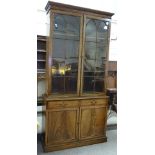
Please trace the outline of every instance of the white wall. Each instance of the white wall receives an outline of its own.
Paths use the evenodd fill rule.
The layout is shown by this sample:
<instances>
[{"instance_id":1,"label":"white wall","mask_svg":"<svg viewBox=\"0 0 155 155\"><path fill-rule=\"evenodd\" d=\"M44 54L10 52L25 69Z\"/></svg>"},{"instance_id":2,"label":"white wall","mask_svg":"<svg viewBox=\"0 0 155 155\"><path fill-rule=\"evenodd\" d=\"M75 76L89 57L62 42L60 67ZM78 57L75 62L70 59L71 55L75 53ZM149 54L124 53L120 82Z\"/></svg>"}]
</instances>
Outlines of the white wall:
<instances>
[{"instance_id":1,"label":"white wall","mask_svg":"<svg viewBox=\"0 0 155 155\"><path fill-rule=\"evenodd\" d=\"M45 116L42 112L38 112L37 117L37 133L40 134L38 133L43 133L45 130L45 124L42 123L45 123ZM40 107L37 107L38 111L42 111L42 109L40 110L39 108L43 108L39 106Z\"/></svg>"},{"instance_id":2,"label":"white wall","mask_svg":"<svg viewBox=\"0 0 155 155\"><path fill-rule=\"evenodd\" d=\"M109 55L109 60L113 61L117 61L119 51L118 51L117 36L117 20L114 20L113 18L111 25L111 33L110 40Z\"/></svg>"},{"instance_id":3,"label":"white wall","mask_svg":"<svg viewBox=\"0 0 155 155\"><path fill-rule=\"evenodd\" d=\"M38 80L38 84L37 93L38 97L43 96L41 95L45 94L45 88L46 90L45 85L46 84L44 79L42 80Z\"/></svg>"},{"instance_id":4,"label":"white wall","mask_svg":"<svg viewBox=\"0 0 155 155\"><path fill-rule=\"evenodd\" d=\"M94 9L107 11L110 12L114 12L114 13L116 12L117 2L116 0L97 0L89 2L91 1L89 0L54 0L52 1L62 3L78 6L85 7ZM37 0L37 9L40 10L44 10L45 7L48 1L49 0Z\"/></svg>"}]
</instances>

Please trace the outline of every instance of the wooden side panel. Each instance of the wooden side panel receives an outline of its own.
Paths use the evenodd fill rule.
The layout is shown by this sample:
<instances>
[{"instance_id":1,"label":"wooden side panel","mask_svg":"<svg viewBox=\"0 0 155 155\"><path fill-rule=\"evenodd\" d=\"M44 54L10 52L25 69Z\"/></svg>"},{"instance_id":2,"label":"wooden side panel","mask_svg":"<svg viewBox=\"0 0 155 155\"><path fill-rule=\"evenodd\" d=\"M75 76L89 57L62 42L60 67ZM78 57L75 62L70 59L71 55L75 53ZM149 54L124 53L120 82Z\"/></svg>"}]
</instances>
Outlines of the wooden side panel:
<instances>
[{"instance_id":1,"label":"wooden side panel","mask_svg":"<svg viewBox=\"0 0 155 155\"><path fill-rule=\"evenodd\" d=\"M78 120L78 109L76 108L72 108L68 109L53 109L53 110L48 112L48 118L47 122L48 126L47 135L47 144L63 143L66 142L75 141L77 138L78 130L77 126Z\"/></svg>"}]
</instances>

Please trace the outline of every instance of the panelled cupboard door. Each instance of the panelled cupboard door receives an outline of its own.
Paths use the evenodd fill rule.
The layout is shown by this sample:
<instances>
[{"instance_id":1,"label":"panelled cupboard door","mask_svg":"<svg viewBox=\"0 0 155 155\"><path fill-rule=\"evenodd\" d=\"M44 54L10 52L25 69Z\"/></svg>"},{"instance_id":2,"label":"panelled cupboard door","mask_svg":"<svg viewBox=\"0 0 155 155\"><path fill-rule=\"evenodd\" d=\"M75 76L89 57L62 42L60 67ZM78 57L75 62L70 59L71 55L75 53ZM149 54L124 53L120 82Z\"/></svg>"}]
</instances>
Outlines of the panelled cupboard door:
<instances>
[{"instance_id":1,"label":"panelled cupboard door","mask_svg":"<svg viewBox=\"0 0 155 155\"><path fill-rule=\"evenodd\" d=\"M46 138L47 136L47 144L55 144L59 143L60 144L66 142L76 141L78 133L78 115L79 111L78 108L65 108L67 109L63 108L65 109L54 109L47 112L47 127L48 125L47 133Z\"/></svg>"},{"instance_id":2,"label":"panelled cupboard door","mask_svg":"<svg viewBox=\"0 0 155 155\"><path fill-rule=\"evenodd\" d=\"M107 117L106 119L107 115L107 108L103 106L104 107L96 107L95 109L94 124L94 136L100 137L101 136L105 136L106 132L105 134L106 130L106 125Z\"/></svg>"},{"instance_id":3,"label":"panelled cupboard door","mask_svg":"<svg viewBox=\"0 0 155 155\"><path fill-rule=\"evenodd\" d=\"M90 107L86 106L88 107L81 107L80 112L80 139L87 139L97 137L104 137L105 135L106 119L106 114L107 110L105 106L88 106Z\"/></svg>"},{"instance_id":4,"label":"panelled cupboard door","mask_svg":"<svg viewBox=\"0 0 155 155\"><path fill-rule=\"evenodd\" d=\"M93 136L94 124L93 126L94 122L94 108L92 107L81 107L80 110L80 123L81 121L80 126L80 139L84 139L91 138Z\"/></svg>"}]
</instances>

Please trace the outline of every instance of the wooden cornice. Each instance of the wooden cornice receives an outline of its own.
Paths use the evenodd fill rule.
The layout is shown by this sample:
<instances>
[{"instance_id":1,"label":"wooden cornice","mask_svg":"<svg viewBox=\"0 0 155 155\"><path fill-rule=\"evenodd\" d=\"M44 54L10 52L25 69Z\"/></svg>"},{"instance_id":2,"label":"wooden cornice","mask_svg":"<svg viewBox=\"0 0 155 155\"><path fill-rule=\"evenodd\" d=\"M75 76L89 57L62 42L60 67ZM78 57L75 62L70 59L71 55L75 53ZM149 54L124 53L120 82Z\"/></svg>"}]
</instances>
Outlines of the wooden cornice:
<instances>
[{"instance_id":1,"label":"wooden cornice","mask_svg":"<svg viewBox=\"0 0 155 155\"><path fill-rule=\"evenodd\" d=\"M51 9L54 10L61 10L63 11L64 10L65 12L66 8L68 10L74 10L76 12L85 13L90 12L92 13L106 16L110 18L115 14L113 13L108 12L97 10L92 9L76 6L70 5L56 2L48 1L47 5L46 5L45 9L48 13Z\"/></svg>"}]
</instances>

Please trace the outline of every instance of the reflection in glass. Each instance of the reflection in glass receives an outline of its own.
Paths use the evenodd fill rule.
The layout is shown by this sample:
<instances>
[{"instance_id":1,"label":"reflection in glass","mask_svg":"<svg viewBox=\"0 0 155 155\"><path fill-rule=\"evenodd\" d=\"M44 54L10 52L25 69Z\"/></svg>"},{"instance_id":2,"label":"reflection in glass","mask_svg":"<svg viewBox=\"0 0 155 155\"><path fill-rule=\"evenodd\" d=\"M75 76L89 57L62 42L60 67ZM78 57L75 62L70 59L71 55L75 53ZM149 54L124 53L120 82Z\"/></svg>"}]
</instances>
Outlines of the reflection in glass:
<instances>
[{"instance_id":1,"label":"reflection in glass","mask_svg":"<svg viewBox=\"0 0 155 155\"><path fill-rule=\"evenodd\" d=\"M71 16L65 15L55 14L54 23L54 34L60 34L62 37L64 33L66 37L67 36L73 36L73 37L77 35L78 36L79 36L80 24L80 18L75 16Z\"/></svg>"},{"instance_id":2,"label":"reflection in glass","mask_svg":"<svg viewBox=\"0 0 155 155\"><path fill-rule=\"evenodd\" d=\"M54 21L54 26L53 39L52 62L51 70L52 78L52 93L76 93L77 89L77 85L78 67L78 58L79 50L80 30L80 17L64 15L59 14L55 14Z\"/></svg>"},{"instance_id":3,"label":"reflection in glass","mask_svg":"<svg viewBox=\"0 0 155 155\"><path fill-rule=\"evenodd\" d=\"M85 57L88 59L95 59L96 43L94 42L86 42L85 45Z\"/></svg>"},{"instance_id":4,"label":"reflection in glass","mask_svg":"<svg viewBox=\"0 0 155 155\"><path fill-rule=\"evenodd\" d=\"M61 58L60 57L65 59L70 58L78 58L79 42L79 41L72 40L60 39L54 39L53 42L53 52L52 55L53 53L52 57L58 58L57 57ZM58 52L55 52L56 51Z\"/></svg>"},{"instance_id":5,"label":"reflection in glass","mask_svg":"<svg viewBox=\"0 0 155 155\"><path fill-rule=\"evenodd\" d=\"M84 64L84 71L95 71L95 60L93 60L85 59Z\"/></svg>"}]
</instances>

